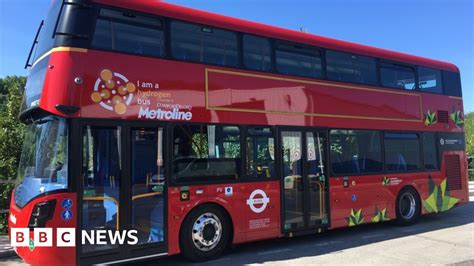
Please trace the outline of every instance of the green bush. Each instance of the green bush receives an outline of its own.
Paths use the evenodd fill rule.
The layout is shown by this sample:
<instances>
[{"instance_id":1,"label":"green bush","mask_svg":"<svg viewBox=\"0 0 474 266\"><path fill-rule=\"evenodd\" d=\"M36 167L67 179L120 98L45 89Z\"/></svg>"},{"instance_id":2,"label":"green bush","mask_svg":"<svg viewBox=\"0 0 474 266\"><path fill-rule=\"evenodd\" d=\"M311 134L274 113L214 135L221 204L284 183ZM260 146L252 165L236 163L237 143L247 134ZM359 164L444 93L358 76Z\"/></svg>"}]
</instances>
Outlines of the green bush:
<instances>
[{"instance_id":1,"label":"green bush","mask_svg":"<svg viewBox=\"0 0 474 266\"><path fill-rule=\"evenodd\" d=\"M474 156L474 112L472 112L465 115L465 128L466 147L466 151L468 156ZM472 172L469 172L469 179L470 181L474 181L474 171L470 171ZM474 162L472 162L469 168L474 170Z\"/></svg>"},{"instance_id":2,"label":"green bush","mask_svg":"<svg viewBox=\"0 0 474 266\"><path fill-rule=\"evenodd\" d=\"M5 210L9 208L10 201L11 197L11 193L14 187L14 184L0 184L0 208L1 210ZM8 226L7 228L8 222L8 212L4 212L0 213L0 235L3 234L7 234L8 232Z\"/></svg>"}]
</instances>

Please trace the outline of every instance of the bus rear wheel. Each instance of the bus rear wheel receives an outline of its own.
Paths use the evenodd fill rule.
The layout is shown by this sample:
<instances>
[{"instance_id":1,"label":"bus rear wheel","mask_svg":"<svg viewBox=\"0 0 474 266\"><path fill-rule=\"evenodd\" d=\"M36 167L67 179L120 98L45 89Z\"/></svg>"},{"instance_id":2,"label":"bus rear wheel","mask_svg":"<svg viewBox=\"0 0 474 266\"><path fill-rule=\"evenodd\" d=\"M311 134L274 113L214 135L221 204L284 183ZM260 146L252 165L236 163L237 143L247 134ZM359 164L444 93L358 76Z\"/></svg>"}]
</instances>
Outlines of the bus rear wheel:
<instances>
[{"instance_id":1,"label":"bus rear wheel","mask_svg":"<svg viewBox=\"0 0 474 266\"><path fill-rule=\"evenodd\" d=\"M196 208L190 212L183 222L180 233L180 246L183 256L192 261L198 262L208 260L219 256L225 249L228 243L230 234L230 221L228 215L219 207L211 205L204 205Z\"/></svg>"},{"instance_id":2,"label":"bus rear wheel","mask_svg":"<svg viewBox=\"0 0 474 266\"><path fill-rule=\"evenodd\" d=\"M414 224L418 219L420 215L421 207L421 202L418 194L416 190L412 187L407 187L402 189L399 193L397 197L396 206L396 216L398 224L404 226Z\"/></svg>"}]
</instances>

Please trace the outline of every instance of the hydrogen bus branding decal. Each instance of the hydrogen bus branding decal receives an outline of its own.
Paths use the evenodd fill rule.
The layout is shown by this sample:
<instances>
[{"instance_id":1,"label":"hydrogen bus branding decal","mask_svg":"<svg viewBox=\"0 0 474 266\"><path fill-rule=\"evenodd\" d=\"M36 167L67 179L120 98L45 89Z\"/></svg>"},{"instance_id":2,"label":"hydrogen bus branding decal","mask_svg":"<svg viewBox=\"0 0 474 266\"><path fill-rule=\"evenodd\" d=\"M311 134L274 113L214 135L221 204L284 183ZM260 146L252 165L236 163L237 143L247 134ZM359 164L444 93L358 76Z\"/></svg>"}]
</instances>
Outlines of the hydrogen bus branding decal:
<instances>
[{"instance_id":1,"label":"hydrogen bus branding decal","mask_svg":"<svg viewBox=\"0 0 474 266\"><path fill-rule=\"evenodd\" d=\"M172 92L162 91L160 83L140 80L132 82L124 75L104 68L100 73L100 77L96 80L91 98L93 102L97 103L103 108L109 111L114 112L119 115L123 115L127 113L134 115L141 119L190 121L192 118L192 106L183 104L175 103Z\"/></svg>"},{"instance_id":2,"label":"hydrogen bus branding decal","mask_svg":"<svg viewBox=\"0 0 474 266\"><path fill-rule=\"evenodd\" d=\"M103 108L109 111L113 111L118 114L124 114L127 112L127 108L131 103L133 99L136 88L135 84L131 83L125 76L119 73L111 71L110 69L105 69L100 72L100 77L96 81L94 87L94 91L91 95L91 99L96 103L97 103Z\"/></svg>"}]
</instances>

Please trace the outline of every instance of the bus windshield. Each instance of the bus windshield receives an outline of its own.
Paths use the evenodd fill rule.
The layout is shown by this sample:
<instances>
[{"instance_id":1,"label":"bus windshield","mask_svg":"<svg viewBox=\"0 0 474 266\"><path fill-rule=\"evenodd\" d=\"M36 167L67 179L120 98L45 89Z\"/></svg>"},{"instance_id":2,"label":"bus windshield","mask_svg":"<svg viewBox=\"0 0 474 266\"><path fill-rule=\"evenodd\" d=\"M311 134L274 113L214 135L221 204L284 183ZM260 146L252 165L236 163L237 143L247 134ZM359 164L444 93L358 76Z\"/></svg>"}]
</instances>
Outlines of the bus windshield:
<instances>
[{"instance_id":1,"label":"bus windshield","mask_svg":"<svg viewBox=\"0 0 474 266\"><path fill-rule=\"evenodd\" d=\"M26 130L22 152L18 171L17 184L15 191L15 201L18 206L22 207L32 199L39 195L44 193L67 188L68 136L68 131L65 119L54 117L46 117L28 126Z\"/></svg>"}]
</instances>

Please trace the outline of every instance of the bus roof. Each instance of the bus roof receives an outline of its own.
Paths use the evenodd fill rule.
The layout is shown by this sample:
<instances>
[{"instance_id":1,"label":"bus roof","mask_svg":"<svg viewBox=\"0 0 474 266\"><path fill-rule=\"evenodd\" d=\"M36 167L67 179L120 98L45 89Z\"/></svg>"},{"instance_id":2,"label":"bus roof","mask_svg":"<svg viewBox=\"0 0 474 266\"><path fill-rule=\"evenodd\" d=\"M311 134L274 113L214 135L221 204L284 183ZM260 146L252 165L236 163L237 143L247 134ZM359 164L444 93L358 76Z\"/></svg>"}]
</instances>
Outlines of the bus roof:
<instances>
[{"instance_id":1,"label":"bus roof","mask_svg":"<svg viewBox=\"0 0 474 266\"><path fill-rule=\"evenodd\" d=\"M130 1L128 0L93 0L98 3L154 14L191 22L213 26L241 32L310 45L347 52L375 57L393 61L403 62L430 67L459 72L458 68L454 64L399 52L392 51L335 39L282 28L221 15L159 1L139 0Z\"/></svg>"}]
</instances>

